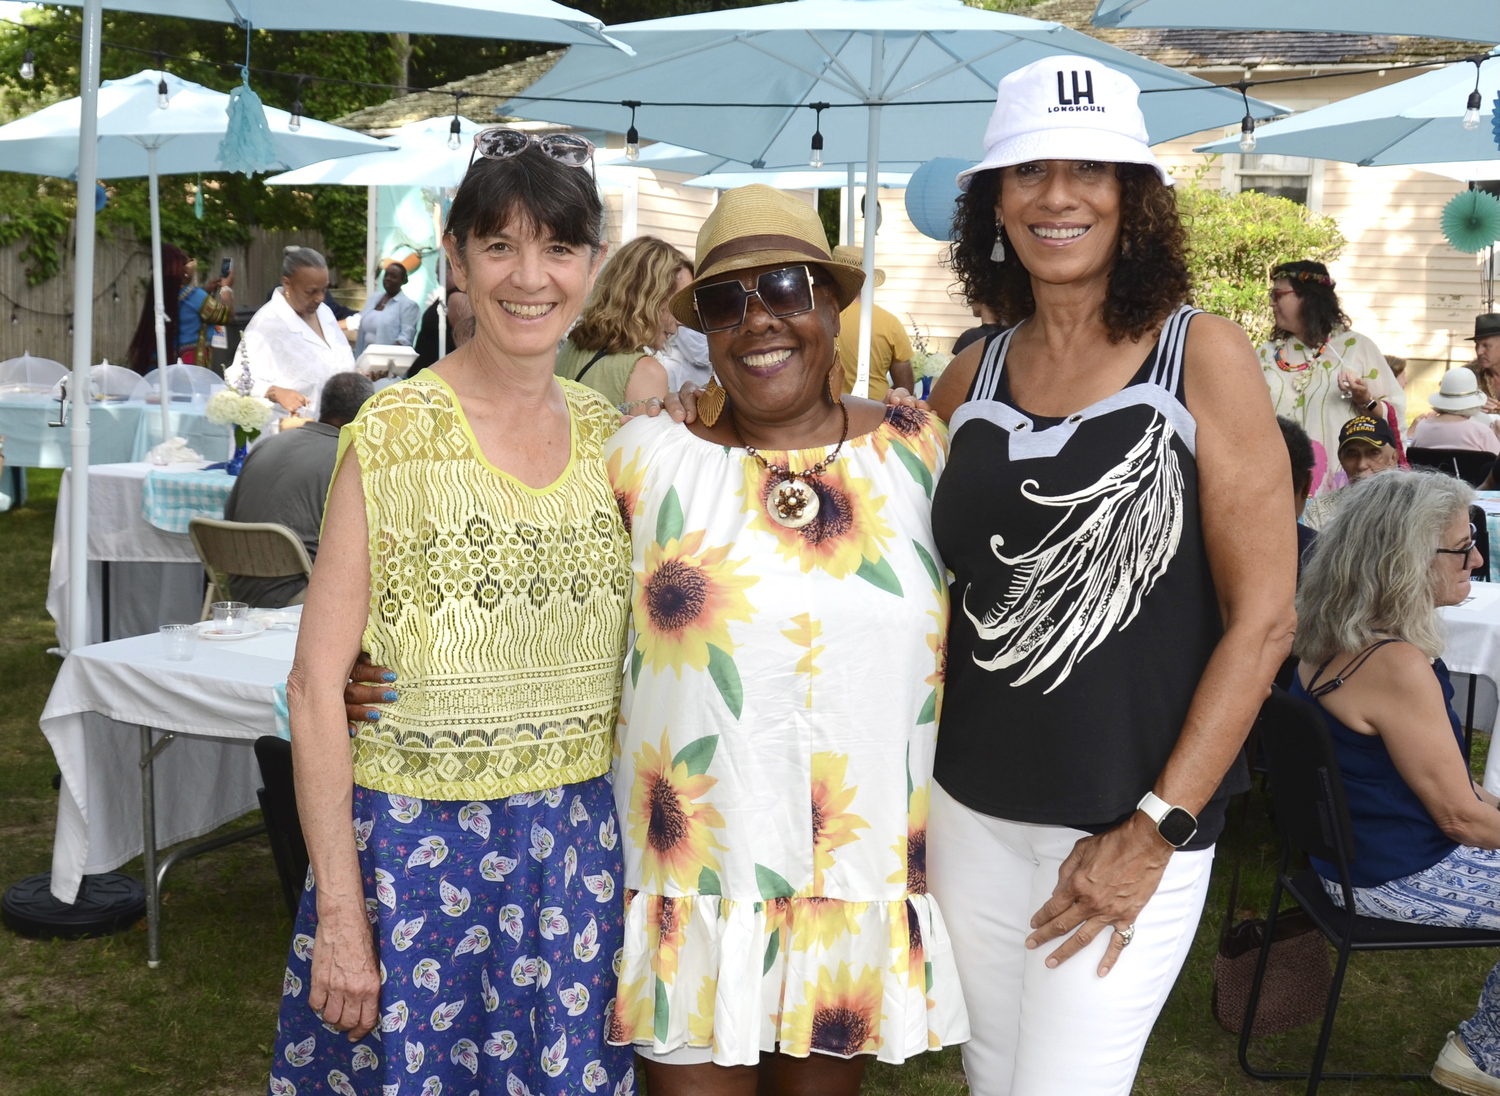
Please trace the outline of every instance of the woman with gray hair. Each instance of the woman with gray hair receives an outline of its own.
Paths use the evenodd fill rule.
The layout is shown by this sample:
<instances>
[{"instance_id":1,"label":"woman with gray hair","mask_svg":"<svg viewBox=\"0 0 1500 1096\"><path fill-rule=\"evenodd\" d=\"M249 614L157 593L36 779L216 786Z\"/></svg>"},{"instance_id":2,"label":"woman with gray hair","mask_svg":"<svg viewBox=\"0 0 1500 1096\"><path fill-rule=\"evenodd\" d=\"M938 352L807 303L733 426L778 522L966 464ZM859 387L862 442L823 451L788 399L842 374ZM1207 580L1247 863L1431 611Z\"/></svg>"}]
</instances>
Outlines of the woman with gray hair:
<instances>
[{"instance_id":1,"label":"woman with gray hair","mask_svg":"<svg viewBox=\"0 0 1500 1096\"><path fill-rule=\"evenodd\" d=\"M1447 668L1439 656L1444 644L1437 608L1462 602L1469 594L1471 568L1482 565L1468 516L1473 490L1456 478L1434 473L1390 470L1349 487L1346 501L1315 542L1298 594L1297 673L1290 692L1317 705L1331 733L1343 775L1356 849L1349 869L1359 915L1424 924L1500 929L1500 800L1474 784L1462 752L1462 734ZM1500 965L1486 979L1475 1015L1450 1034L1432 1070L1433 1080L1457 1092L1500 1094L1500 971ZM1312 860L1335 904L1343 904L1334 864Z\"/></svg>"},{"instance_id":2,"label":"woman with gray hair","mask_svg":"<svg viewBox=\"0 0 1500 1096\"><path fill-rule=\"evenodd\" d=\"M252 377L252 394L272 401L278 421L291 413L314 419L319 418L318 397L324 385L334 374L356 368L348 339L324 301L329 282L329 271L322 254L308 247L288 246L283 255L281 284L245 328L245 359ZM237 376L237 367L231 367L231 375Z\"/></svg>"}]
</instances>

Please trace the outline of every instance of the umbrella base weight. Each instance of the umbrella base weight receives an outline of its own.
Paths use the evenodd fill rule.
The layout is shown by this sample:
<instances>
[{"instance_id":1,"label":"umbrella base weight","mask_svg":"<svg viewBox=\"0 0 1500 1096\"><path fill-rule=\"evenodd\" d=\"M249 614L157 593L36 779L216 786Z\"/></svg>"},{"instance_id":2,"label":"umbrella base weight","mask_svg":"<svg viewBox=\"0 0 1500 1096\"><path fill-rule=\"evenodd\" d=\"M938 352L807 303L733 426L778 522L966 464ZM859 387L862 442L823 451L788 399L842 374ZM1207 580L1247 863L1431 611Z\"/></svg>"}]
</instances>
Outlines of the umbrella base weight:
<instances>
[{"instance_id":1,"label":"umbrella base weight","mask_svg":"<svg viewBox=\"0 0 1500 1096\"><path fill-rule=\"evenodd\" d=\"M25 878L8 888L0 901L0 921L19 935L48 939L75 939L108 935L130 928L146 915L146 898L143 884L132 876L113 872L84 876L75 902L71 905L60 902L50 894L51 873L42 873Z\"/></svg>"}]
</instances>

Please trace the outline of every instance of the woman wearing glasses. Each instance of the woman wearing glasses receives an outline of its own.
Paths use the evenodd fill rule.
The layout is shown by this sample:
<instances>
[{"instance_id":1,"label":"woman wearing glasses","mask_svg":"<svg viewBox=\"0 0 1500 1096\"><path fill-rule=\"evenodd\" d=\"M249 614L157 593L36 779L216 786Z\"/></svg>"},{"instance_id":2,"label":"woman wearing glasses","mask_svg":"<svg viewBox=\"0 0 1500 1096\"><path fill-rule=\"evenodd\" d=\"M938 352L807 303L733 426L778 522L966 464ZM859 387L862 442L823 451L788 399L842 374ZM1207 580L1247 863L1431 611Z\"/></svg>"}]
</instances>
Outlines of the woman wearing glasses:
<instances>
[{"instance_id":1,"label":"woman wearing glasses","mask_svg":"<svg viewBox=\"0 0 1500 1096\"><path fill-rule=\"evenodd\" d=\"M602 449L619 416L604 398L553 373L557 346L584 302L603 257L603 209L589 171L591 146L580 138L488 130L475 137L479 154L453 201L444 242L459 286L473 301L476 335L437 365L376 395L344 432L288 692L300 814L312 865L286 972L269 1092L428 1096L444 1093L566 1094L631 1092L631 1054L604 1040L621 921L619 835L609 781L630 581L629 550ZM361 647L389 671L382 710L350 729L341 694Z\"/></svg>"},{"instance_id":2,"label":"woman wearing glasses","mask_svg":"<svg viewBox=\"0 0 1500 1096\"><path fill-rule=\"evenodd\" d=\"M625 946L610 1038L642 1055L651 1096L772 1093L853 1096L870 1057L893 1063L967 1038L967 1023L943 920L926 887L926 816L941 691L947 594L930 527L929 498L945 462L946 432L924 412L841 395L844 373L836 351L840 311L857 297L863 273L832 258L815 210L790 196L755 184L726 192L698 235L696 276L670 303L677 321L706 333L714 374L690 427L663 417L633 419L605 447L631 544L634 629L618 731L615 794L625 859Z\"/></svg>"},{"instance_id":3,"label":"woman wearing glasses","mask_svg":"<svg viewBox=\"0 0 1500 1096\"><path fill-rule=\"evenodd\" d=\"M1351 329L1326 266L1316 261L1285 262L1273 270L1270 297L1275 328L1271 339L1256 351L1278 415L1288 416L1304 428L1314 444L1315 465L1311 497L1347 483L1336 457L1339 432L1345 422L1355 415L1369 415L1386 419L1398 441L1398 454L1405 426L1405 394L1375 342Z\"/></svg>"},{"instance_id":4,"label":"woman wearing glasses","mask_svg":"<svg viewBox=\"0 0 1500 1096\"><path fill-rule=\"evenodd\" d=\"M1454 690L1440 654L1445 644L1436 608L1460 603L1469 595L1471 569L1483 565L1468 518L1474 490L1458 479L1434 473L1390 471L1347 488L1347 498L1312 549L1297 596L1298 626L1294 653L1301 659L1291 692L1318 705L1334 741L1353 823L1354 856L1349 867L1356 911L1361 915L1431 925L1500 929L1500 801L1472 781L1463 752L1461 724L1452 704ZM1500 970L1498 966L1486 979L1475 1015L1450 1033L1431 1073L1435 1082L1469 1094L1500 1093ZM1345 901L1336 865L1312 861L1336 905Z\"/></svg>"}]
</instances>

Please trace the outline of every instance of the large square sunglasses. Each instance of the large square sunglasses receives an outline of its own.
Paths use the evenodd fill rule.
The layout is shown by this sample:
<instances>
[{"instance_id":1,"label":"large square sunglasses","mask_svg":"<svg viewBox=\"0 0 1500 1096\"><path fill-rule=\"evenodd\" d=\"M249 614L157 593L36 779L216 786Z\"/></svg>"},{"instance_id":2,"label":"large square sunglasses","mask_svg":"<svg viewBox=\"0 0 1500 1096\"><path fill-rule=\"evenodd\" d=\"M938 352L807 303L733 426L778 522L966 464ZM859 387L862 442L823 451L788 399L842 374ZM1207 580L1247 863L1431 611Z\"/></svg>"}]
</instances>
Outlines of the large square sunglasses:
<instances>
[{"instance_id":1,"label":"large square sunglasses","mask_svg":"<svg viewBox=\"0 0 1500 1096\"><path fill-rule=\"evenodd\" d=\"M779 319L811 311L814 307L813 290L814 280L810 268L805 265L795 265L764 272L758 276L755 289L747 290L737 278L698 287L694 291L694 304L705 333L735 328L744 322L750 297L757 296L768 313Z\"/></svg>"},{"instance_id":2,"label":"large square sunglasses","mask_svg":"<svg viewBox=\"0 0 1500 1096\"><path fill-rule=\"evenodd\" d=\"M542 136L507 127L492 127L477 132L474 136L470 167L476 154L487 159L502 160L517 157L534 145L549 157L566 166L581 168L587 165L593 174L593 154L596 147L585 138L572 134L559 133Z\"/></svg>"}]
</instances>

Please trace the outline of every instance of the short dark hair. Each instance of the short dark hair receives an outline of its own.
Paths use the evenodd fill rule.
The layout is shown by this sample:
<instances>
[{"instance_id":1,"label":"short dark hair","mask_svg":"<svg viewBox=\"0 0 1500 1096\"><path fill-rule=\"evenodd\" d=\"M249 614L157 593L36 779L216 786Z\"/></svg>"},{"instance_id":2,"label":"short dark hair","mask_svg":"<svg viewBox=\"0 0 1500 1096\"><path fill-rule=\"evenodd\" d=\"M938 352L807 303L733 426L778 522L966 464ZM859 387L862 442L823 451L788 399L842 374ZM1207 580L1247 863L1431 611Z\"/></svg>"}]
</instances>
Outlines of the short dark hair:
<instances>
[{"instance_id":1,"label":"short dark hair","mask_svg":"<svg viewBox=\"0 0 1500 1096\"><path fill-rule=\"evenodd\" d=\"M516 156L503 159L475 158L452 202L445 232L454 237L459 255L463 257L470 237L498 235L516 217L529 222L539 231L548 231L557 242L570 246L586 246L597 250L604 241L604 208L590 170L564 165L532 145Z\"/></svg>"},{"instance_id":2,"label":"short dark hair","mask_svg":"<svg viewBox=\"0 0 1500 1096\"><path fill-rule=\"evenodd\" d=\"M1335 326L1350 328L1350 319L1344 312L1325 263L1313 261L1292 261L1279 264L1271 273L1272 284L1279 279L1287 279L1301 303L1302 338L1310 347L1317 348L1326 343ZM1290 332L1277 328L1273 332L1275 338L1282 339L1292 337Z\"/></svg>"},{"instance_id":3,"label":"short dark hair","mask_svg":"<svg viewBox=\"0 0 1500 1096\"><path fill-rule=\"evenodd\" d=\"M1114 166L1121 186L1119 252L1109 280L1102 316L1111 342L1140 338L1182 304L1191 303L1191 286L1186 259L1187 241L1172 188L1165 185L1154 166L1121 163ZM990 258L997 236L995 211L1002 184L1003 168L977 173L956 203L950 261L965 298L986 304L1006 327L1020 322L1036 311L1030 275L1012 248L1001 263Z\"/></svg>"},{"instance_id":4,"label":"short dark hair","mask_svg":"<svg viewBox=\"0 0 1500 1096\"><path fill-rule=\"evenodd\" d=\"M287 278L293 277L300 269L327 269L327 263L322 254L314 249L290 244L284 250L280 276Z\"/></svg>"},{"instance_id":5,"label":"short dark hair","mask_svg":"<svg viewBox=\"0 0 1500 1096\"><path fill-rule=\"evenodd\" d=\"M1310 492L1315 465L1315 453L1309 436L1303 428L1293 420L1284 416L1276 416L1290 459L1294 492L1299 493Z\"/></svg>"},{"instance_id":6,"label":"short dark hair","mask_svg":"<svg viewBox=\"0 0 1500 1096\"><path fill-rule=\"evenodd\" d=\"M329 423L335 421L341 424L352 422L365 402L374 394L373 384L368 378L355 371L345 371L334 374L324 385L321 392L319 409L321 422Z\"/></svg>"}]
</instances>

